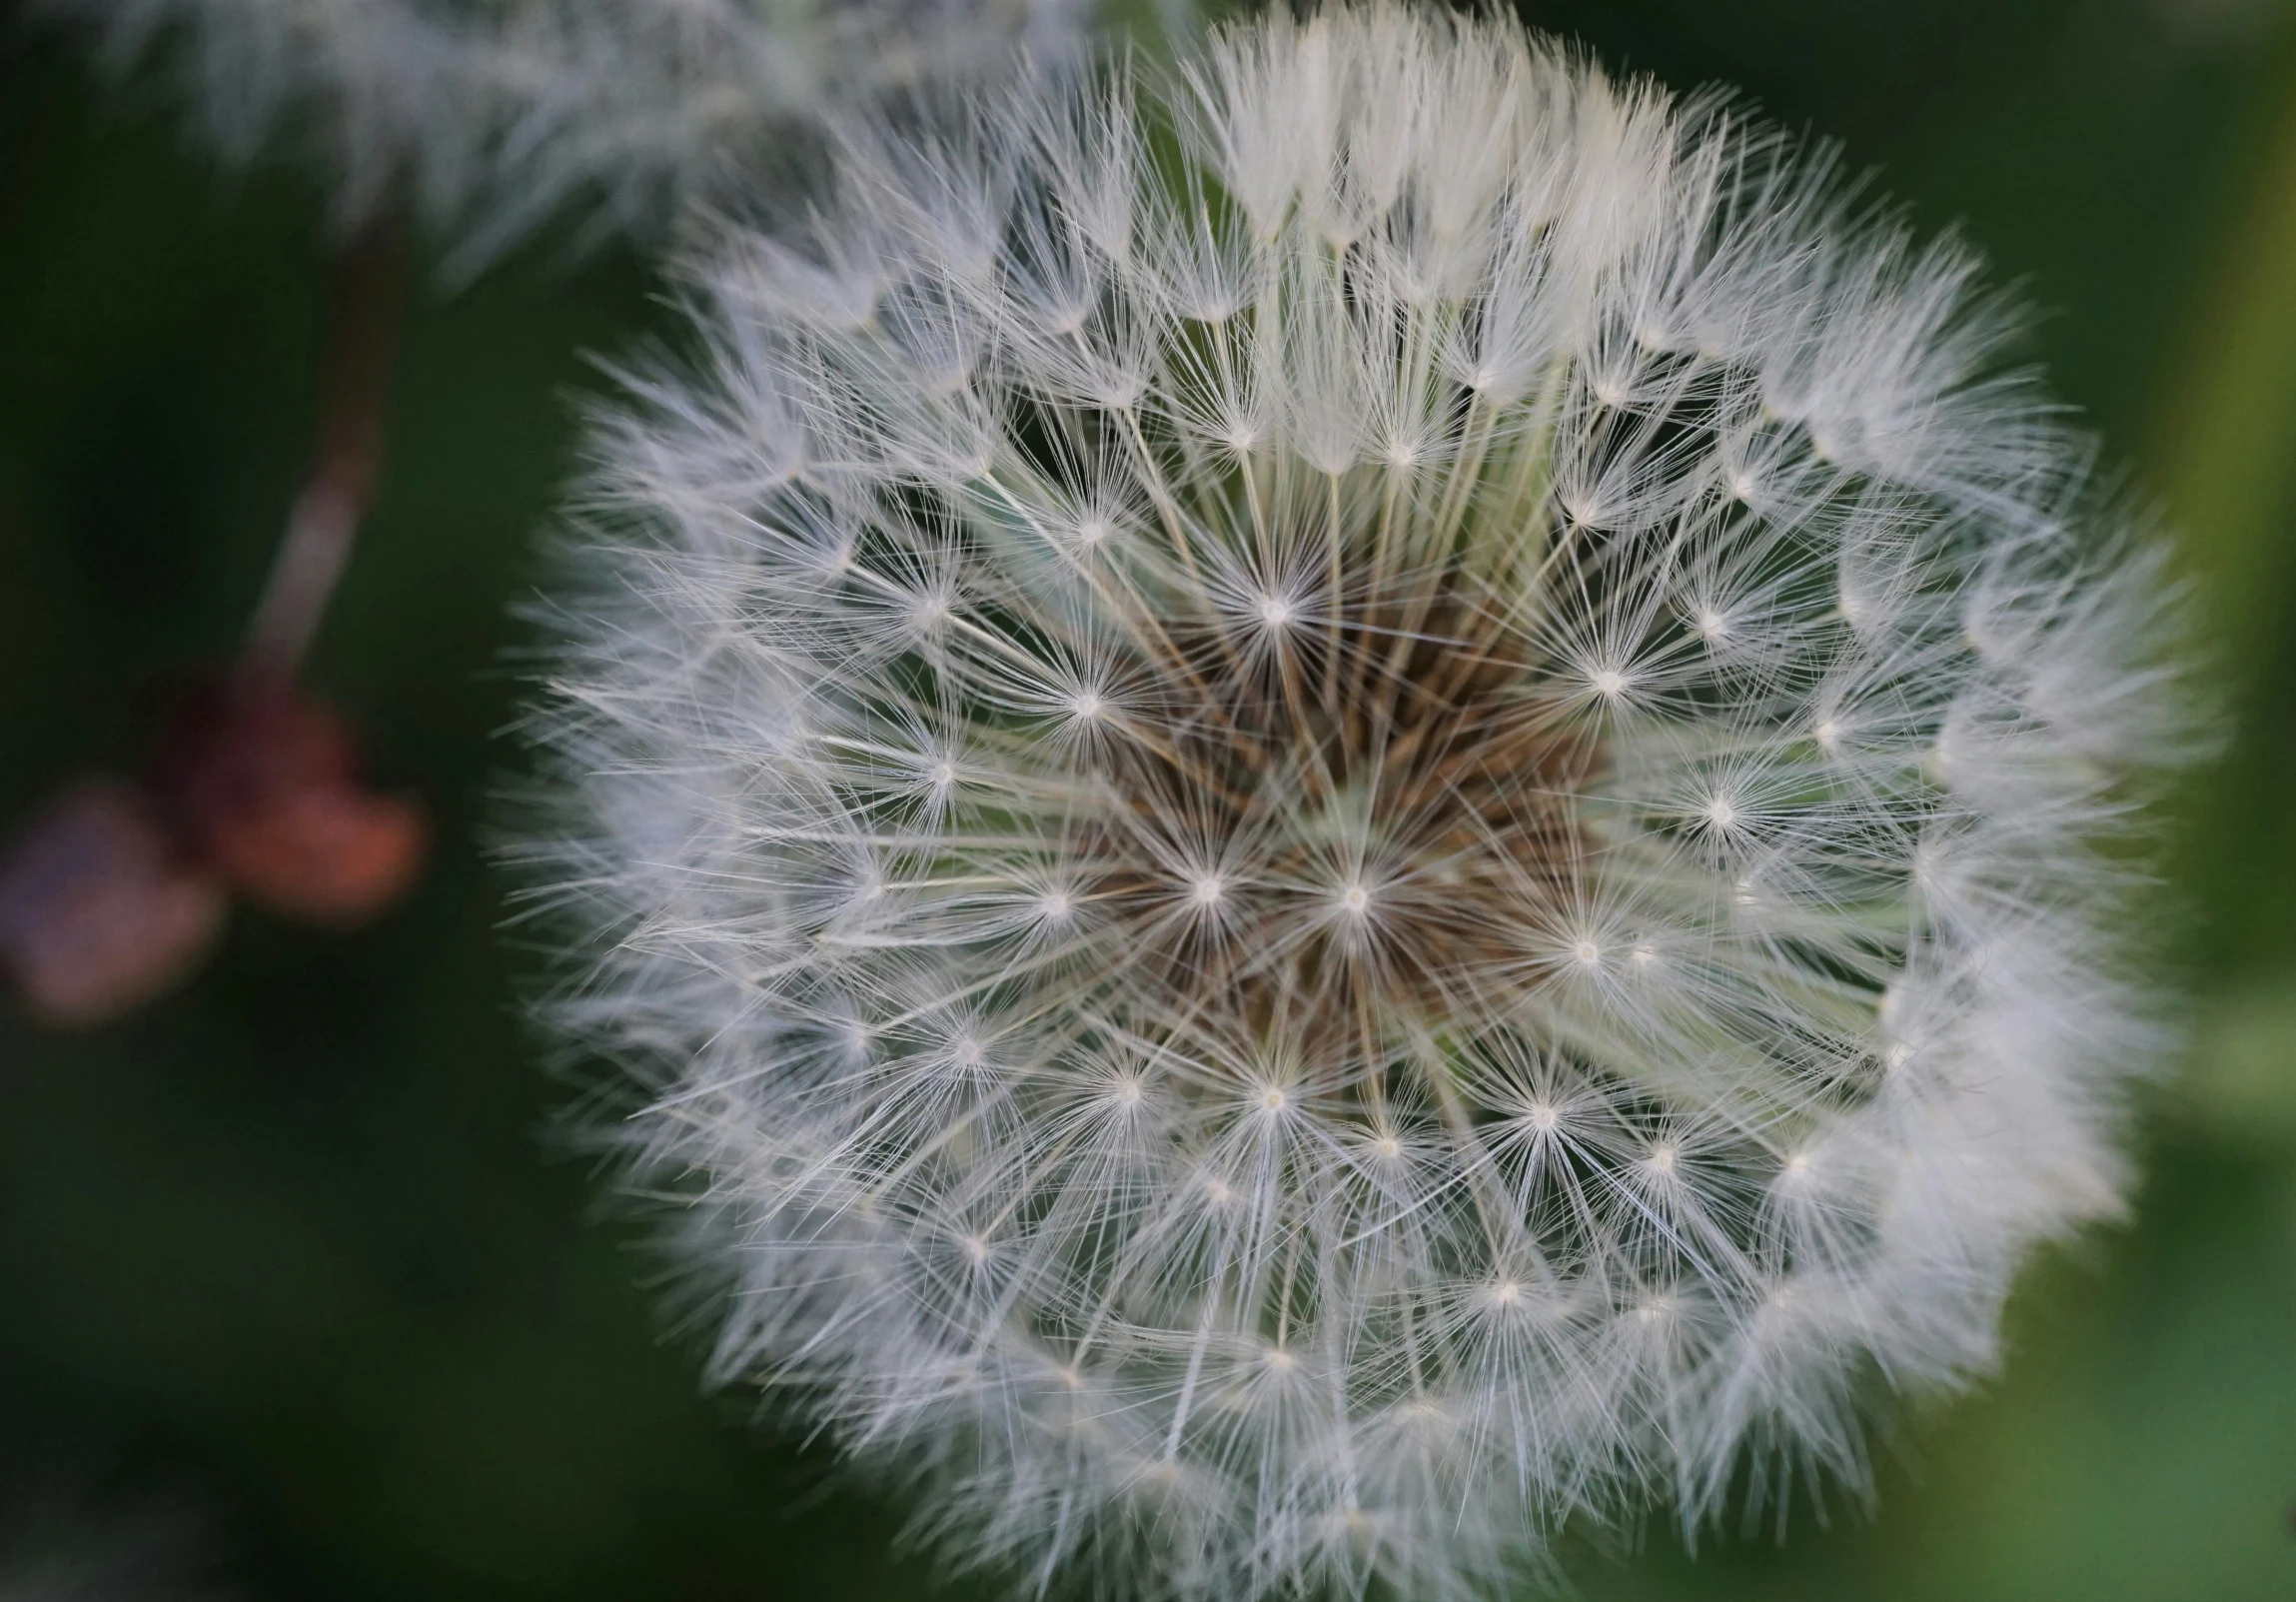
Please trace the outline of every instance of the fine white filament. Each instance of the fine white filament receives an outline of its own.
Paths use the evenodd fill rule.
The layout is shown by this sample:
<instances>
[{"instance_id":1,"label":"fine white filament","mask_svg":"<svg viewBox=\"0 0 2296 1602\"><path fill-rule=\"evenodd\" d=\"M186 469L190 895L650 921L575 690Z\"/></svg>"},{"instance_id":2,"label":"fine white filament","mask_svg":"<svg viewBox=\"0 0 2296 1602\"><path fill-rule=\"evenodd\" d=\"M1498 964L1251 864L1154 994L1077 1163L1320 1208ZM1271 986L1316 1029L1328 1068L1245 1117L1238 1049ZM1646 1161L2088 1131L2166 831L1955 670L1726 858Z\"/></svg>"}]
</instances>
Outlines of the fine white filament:
<instances>
[{"instance_id":1,"label":"fine white filament","mask_svg":"<svg viewBox=\"0 0 2296 1602\"><path fill-rule=\"evenodd\" d=\"M1689 1526L1806 1479L1864 1487L1863 1408L1878 1393L1954 1384L1993 1361L1998 1305L2028 1248L2120 1206L2115 1100L2157 1041L2122 947L2134 779L2183 750L2158 561L2087 488L2085 448L1998 358L2014 319L1973 286L1972 259L1854 208L1828 165L1719 103L1618 83L1511 24L1364 3L1226 29L1170 79L1042 73L850 130L811 219L779 235L732 229L688 269L698 359L631 378L635 401L604 419L554 679L536 720L567 820L532 856L582 962L551 1012L633 1093L610 1138L677 1213L717 1299L716 1375L776 1386L853 1450L918 1480L926 1532L963 1557L1120 1594L1227 1599L1383 1586L1416 1600L1474 1594L1538 1555L1558 1522L1666 1502Z\"/></svg>"}]
</instances>

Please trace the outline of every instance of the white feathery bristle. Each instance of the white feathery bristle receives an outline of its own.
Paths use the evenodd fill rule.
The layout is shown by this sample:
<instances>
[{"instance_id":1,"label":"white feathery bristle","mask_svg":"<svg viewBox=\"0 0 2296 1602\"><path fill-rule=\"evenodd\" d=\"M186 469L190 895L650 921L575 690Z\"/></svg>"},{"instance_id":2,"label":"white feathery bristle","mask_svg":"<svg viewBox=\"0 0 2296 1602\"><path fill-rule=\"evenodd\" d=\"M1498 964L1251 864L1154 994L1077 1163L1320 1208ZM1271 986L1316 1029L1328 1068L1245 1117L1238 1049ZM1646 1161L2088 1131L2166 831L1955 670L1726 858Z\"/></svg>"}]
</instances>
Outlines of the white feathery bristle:
<instances>
[{"instance_id":1,"label":"white feathery bristle","mask_svg":"<svg viewBox=\"0 0 2296 1602\"><path fill-rule=\"evenodd\" d=\"M1847 201L1830 167L1722 103L1615 81L1512 24L1368 2L1224 29L1170 79L1037 73L852 133L805 229L775 239L732 231L688 268L699 361L653 371L605 422L556 678L535 721L571 822L531 853L583 965L550 1013L635 1088L611 1135L723 1297L714 1372L777 1386L854 1449L923 1483L925 1530L966 1558L1152 1597L1472 1593L1540 1555L1559 1522L1666 1503L1694 1530L1736 1497L1867 1486L1863 1412L1882 1393L1956 1385L1995 1360L1998 1306L2028 1249L2121 1205L2114 1103L2160 1033L2119 931L2143 776L2192 748L2157 557L2084 482L2087 449L1998 357L2011 320L1957 245L1923 246Z\"/></svg>"},{"instance_id":2,"label":"white feathery bristle","mask_svg":"<svg viewBox=\"0 0 2296 1602\"><path fill-rule=\"evenodd\" d=\"M315 143L331 177L339 223L361 224L400 187L427 218L452 234L463 269L480 266L562 210L585 208L591 231L654 226L693 198L733 192L790 139L792 127L830 107L849 107L934 73L994 59L1020 38L1058 55L1072 40L1083 14L1070 0L34 0L40 10L97 25L106 54L121 66L173 51L178 78L208 138L226 159L243 163L283 130Z\"/></svg>"}]
</instances>

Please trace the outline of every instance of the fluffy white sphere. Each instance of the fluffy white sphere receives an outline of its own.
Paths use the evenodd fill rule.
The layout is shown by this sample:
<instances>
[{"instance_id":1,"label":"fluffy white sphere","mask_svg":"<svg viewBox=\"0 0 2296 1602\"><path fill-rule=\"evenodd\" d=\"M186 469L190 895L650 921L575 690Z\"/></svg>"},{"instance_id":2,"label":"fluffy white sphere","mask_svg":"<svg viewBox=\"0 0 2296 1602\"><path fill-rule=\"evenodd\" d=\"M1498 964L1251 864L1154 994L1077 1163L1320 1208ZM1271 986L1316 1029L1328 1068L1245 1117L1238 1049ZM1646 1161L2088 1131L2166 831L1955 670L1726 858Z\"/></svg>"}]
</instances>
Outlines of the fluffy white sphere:
<instances>
[{"instance_id":1,"label":"fluffy white sphere","mask_svg":"<svg viewBox=\"0 0 2296 1602\"><path fill-rule=\"evenodd\" d=\"M285 126L317 146L330 171L340 220L362 223L396 186L456 238L464 266L478 265L572 202L585 204L599 227L650 225L689 197L731 188L820 107L852 105L922 74L998 55L1024 34L1048 46L1067 38L1082 13L1066 0L35 0L44 10L97 24L111 57L124 64L167 49L205 131L225 157L243 162Z\"/></svg>"},{"instance_id":2,"label":"fluffy white sphere","mask_svg":"<svg viewBox=\"0 0 2296 1602\"><path fill-rule=\"evenodd\" d=\"M1918 246L1733 107L1616 83L1513 26L1367 4L1224 31L1168 84L1035 79L852 134L810 225L778 239L735 232L691 268L697 360L632 379L638 399L607 420L556 678L537 719L571 822L533 854L585 959L553 1014L637 1091L613 1134L644 1185L680 1204L722 1316L715 1371L784 1387L845 1442L926 1482L926 1528L962 1556L1159 1596L1241 1599L1318 1584L1454 1597L1536 1557L1556 1522L1664 1500L1691 1523L1807 1474L1862 1486L1861 1405L1875 1392L1956 1382L1992 1361L1998 1304L2027 1248L2120 1205L2115 1094L2156 1043L2118 945L2131 773L2181 750L2158 563L2084 488L2084 449L1996 358L2008 322L1955 245Z\"/></svg>"}]
</instances>

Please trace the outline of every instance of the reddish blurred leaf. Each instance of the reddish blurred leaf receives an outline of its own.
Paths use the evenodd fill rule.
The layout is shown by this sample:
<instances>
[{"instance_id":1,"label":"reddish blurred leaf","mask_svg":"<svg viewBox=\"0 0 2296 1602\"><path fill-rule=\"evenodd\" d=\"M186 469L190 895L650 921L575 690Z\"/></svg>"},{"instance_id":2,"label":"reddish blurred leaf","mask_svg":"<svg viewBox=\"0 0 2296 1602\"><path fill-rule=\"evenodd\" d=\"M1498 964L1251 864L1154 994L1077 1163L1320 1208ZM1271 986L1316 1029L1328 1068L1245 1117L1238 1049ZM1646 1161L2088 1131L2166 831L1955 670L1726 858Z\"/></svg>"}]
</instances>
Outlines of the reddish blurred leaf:
<instances>
[{"instance_id":1,"label":"reddish blurred leaf","mask_svg":"<svg viewBox=\"0 0 2296 1602\"><path fill-rule=\"evenodd\" d=\"M213 873L184 857L147 799L116 782L92 779L66 794L25 831L0 863L0 955L25 1005L44 1022L67 1027L97 1024L150 1000L186 975L208 950L227 910L227 892Z\"/></svg>"},{"instance_id":2,"label":"reddish blurred leaf","mask_svg":"<svg viewBox=\"0 0 2296 1602\"><path fill-rule=\"evenodd\" d=\"M383 911L412 885L422 864L429 836L421 807L410 799L373 793L359 783L355 746L339 717L285 684L243 676L214 687L186 703L162 751L161 788L188 841L237 891L283 914L330 926L352 926Z\"/></svg>"}]
</instances>

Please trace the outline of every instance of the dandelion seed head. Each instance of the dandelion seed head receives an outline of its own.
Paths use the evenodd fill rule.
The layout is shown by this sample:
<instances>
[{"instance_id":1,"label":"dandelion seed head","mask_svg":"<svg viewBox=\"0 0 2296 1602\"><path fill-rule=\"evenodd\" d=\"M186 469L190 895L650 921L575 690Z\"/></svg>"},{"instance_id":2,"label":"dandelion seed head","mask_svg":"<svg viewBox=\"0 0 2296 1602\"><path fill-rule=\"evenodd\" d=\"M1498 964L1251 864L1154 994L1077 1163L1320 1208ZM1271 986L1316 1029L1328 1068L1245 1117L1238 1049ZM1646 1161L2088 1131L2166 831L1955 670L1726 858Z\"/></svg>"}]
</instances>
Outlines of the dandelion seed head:
<instances>
[{"instance_id":1,"label":"dandelion seed head","mask_svg":"<svg viewBox=\"0 0 2296 1602\"><path fill-rule=\"evenodd\" d=\"M927 71L986 65L1017 39L1056 53L1072 47L1084 12L1063 0L39 0L39 9L94 29L104 57L121 68L167 53L200 131L226 162L243 165L285 130L306 138L330 182L337 221L353 227L401 197L453 238L458 272L486 264L563 210L587 206L591 234L614 228L652 231L695 200L725 199L808 123L900 90ZM819 264L808 290L832 300L868 273L863 260Z\"/></svg>"},{"instance_id":2,"label":"dandelion seed head","mask_svg":"<svg viewBox=\"0 0 2296 1602\"><path fill-rule=\"evenodd\" d=\"M1751 1457L1862 1488L1865 1418L1880 1384L1952 1385L1983 1365L2001 1296L2030 1247L2113 1211L2124 1181L2109 1108L2156 1047L2126 928L2126 830L2184 713L2157 559L2081 481L2086 450L1998 359L2004 330L1963 255L1851 217L1827 172L1744 120L1607 78L1511 23L1366 3L1219 30L1167 81L1039 71L840 152L802 245L870 259L880 315L832 319L800 305L796 245L731 229L686 264L698 361L654 373L597 439L579 596L537 723L571 818L536 854L584 964L551 1014L624 1076L631 1103L609 1132L645 1190L690 1198L689 1251L724 1288L714 1373L777 1382L840 1439L924 1489L923 1525L970 1561L1110 1576L1149 1599L1470 1594L1538 1557L1560 1520L1665 1505L1689 1527L1719 1516ZM821 471L762 475L798 435ZM955 359L918 384L920 328Z\"/></svg>"}]
</instances>

